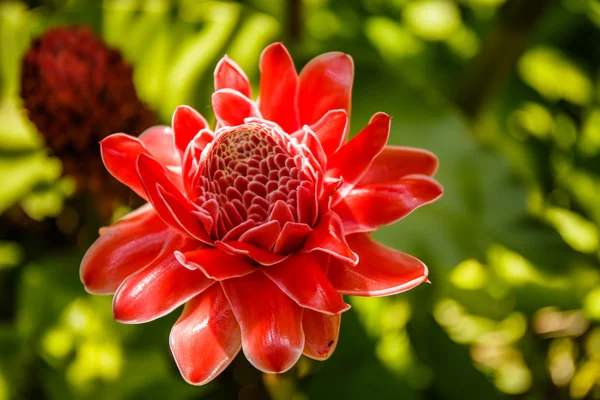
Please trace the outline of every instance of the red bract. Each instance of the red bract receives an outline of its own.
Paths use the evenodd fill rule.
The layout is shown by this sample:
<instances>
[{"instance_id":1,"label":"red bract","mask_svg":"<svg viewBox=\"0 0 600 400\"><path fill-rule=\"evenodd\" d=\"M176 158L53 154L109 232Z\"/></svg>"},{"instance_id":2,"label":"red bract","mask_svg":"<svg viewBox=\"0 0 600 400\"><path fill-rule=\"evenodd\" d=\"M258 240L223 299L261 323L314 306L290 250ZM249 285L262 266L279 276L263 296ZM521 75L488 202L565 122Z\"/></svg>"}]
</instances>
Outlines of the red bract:
<instances>
[{"instance_id":1,"label":"red bract","mask_svg":"<svg viewBox=\"0 0 600 400\"><path fill-rule=\"evenodd\" d=\"M353 73L353 59L342 53L326 53L309 62L298 76L291 59L283 44L273 44L262 53L260 95L257 101L251 100L251 87L243 71L226 56L217 66L212 103L217 122L214 132L199 113L186 105L176 108L171 127L154 127L138 138L116 133L100 142L104 164L113 175L150 202L101 232L101 236L82 260L81 277L89 293L114 294L114 316L123 323L140 323L159 318L185 303L185 309L170 334L171 349L183 377L192 384L205 384L217 376L242 348L247 359L262 372L277 373L290 369L302 354L320 360L328 358L336 347L342 312L349 308L341 295L378 296L395 294L412 288L427 280L427 267L419 260L371 240L369 234L380 226L393 223L419 207L439 198L443 190L432 177L437 168L437 158L429 152L412 148L387 146L391 117L378 112L358 135L346 143Z\"/></svg>"}]
</instances>

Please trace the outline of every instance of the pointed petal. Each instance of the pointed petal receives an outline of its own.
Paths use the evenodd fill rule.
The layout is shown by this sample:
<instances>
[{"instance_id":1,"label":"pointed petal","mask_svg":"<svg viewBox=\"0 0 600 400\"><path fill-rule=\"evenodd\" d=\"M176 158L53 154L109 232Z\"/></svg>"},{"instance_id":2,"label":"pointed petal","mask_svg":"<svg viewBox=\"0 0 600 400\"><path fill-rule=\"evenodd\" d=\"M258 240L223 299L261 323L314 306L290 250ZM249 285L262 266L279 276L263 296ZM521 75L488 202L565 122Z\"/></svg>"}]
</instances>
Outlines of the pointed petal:
<instances>
[{"instance_id":1,"label":"pointed petal","mask_svg":"<svg viewBox=\"0 0 600 400\"><path fill-rule=\"evenodd\" d=\"M345 262L356 264L358 261L358 257L351 249L346 242L342 222L335 212L331 212L322 218L318 225L307 239L303 248L303 251L307 252L320 251L331 255Z\"/></svg>"},{"instance_id":2,"label":"pointed petal","mask_svg":"<svg viewBox=\"0 0 600 400\"><path fill-rule=\"evenodd\" d=\"M249 257L261 265L272 265L280 262L287 258L290 255L284 255L274 254L252 245L246 243L234 241L228 242L216 241L215 246L232 255L243 256Z\"/></svg>"},{"instance_id":3,"label":"pointed petal","mask_svg":"<svg viewBox=\"0 0 600 400\"><path fill-rule=\"evenodd\" d=\"M174 136L173 131L170 127L164 126L154 126L147 129L138 137L152 156L165 166L176 167L180 167L180 157L174 146Z\"/></svg>"},{"instance_id":4,"label":"pointed petal","mask_svg":"<svg viewBox=\"0 0 600 400\"><path fill-rule=\"evenodd\" d=\"M341 262L332 258L329 266L328 277L335 288L341 293L356 296L385 296L400 293L413 288L426 281L428 274L428 269L421 261L411 256L383 245L371 239L365 234L354 234L347 237L349 244L358 254L360 258L358 265L354 266Z\"/></svg>"},{"instance_id":5,"label":"pointed petal","mask_svg":"<svg viewBox=\"0 0 600 400\"><path fill-rule=\"evenodd\" d=\"M271 251L281 231L279 221L274 220L255 227L251 228L240 236L239 241L255 246L267 251Z\"/></svg>"},{"instance_id":6,"label":"pointed petal","mask_svg":"<svg viewBox=\"0 0 600 400\"><path fill-rule=\"evenodd\" d=\"M374 160L369 168L359 181L358 186L393 182L403 177L416 174L430 176L434 176L438 166L438 158L431 152L421 149L408 147L392 146L386 146L383 150Z\"/></svg>"},{"instance_id":7,"label":"pointed petal","mask_svg":"<svg viewBox=\"0 0 600 400\"><path fill-rule=\"evenodd\" d=\"M214 75L214 79L215 91L227 88L235 90L248 98L251 98L251 87L248 78L242 69L232 60L226 56L217 64Z\"/></svg>"},{"instance_id":8,"label":"pointed petal","mask_svg":"<svg viewBox=\"0 0 600 400\"><path fill-rule=\"evenodd\" d=\"M303 328L305 335L305 346L303 352L304 355L312 359L319 360L324 360L330 357L333 353L337 345L341 321L341 314L333 315L329 315L314 311L309 309L305 309L303 315Z\"/></svg>"},{"instance_id":9,"label":"pointed petal","mask_svg":"<svg viewBox=\"0 0 600 400\"><path fill-rule=\"evenodd\" d=\"M170 228L164 224L149 204L128 215L112 226L102 229L100 238L89 248L82 260L80 271L80 277L87 291L94 294L112 294L125 278L143 268L153 260L160 252L168 236Z\"/></svg>"},{"instance_id":10,"label":"pointed petal","mask_svg":"<svg viewBox=\"0 0 600 400\"><path fill-rule=\"evenodd\" d=\"M274 247L273 252L279 254L286 254L298 249L302 246L305 240L312 231L312 228L305 224L293 222L287 222L284 226L279 237L276 242Z\"/></svg>"},{"instance_id":11,"label":"pointed petal","mask_svg":"<svg viewBox=\"0 0 600 400\"><path fill-rule=\"evenodd\" d=\"M257 369L269 373L280 373L289 370L297 361L301 355L304 347L304 335L302 329L302 309L276 286L272 281L259 271L239 278L229 279L221 283L242 331L242 345L245 356Z\"/></svg>"},{"instance_id":12,"label":"pointed petal","mask_svg":"<svg viewBox=\"0 0 600 400\"><path fill-rule=\"evenodd\" d=\"M261 118L261 115L255 103L239 92L231 89L222 89L213 93L212 98L213 111L219 124L222 126L235 126L244 124L244 119L251 117Z\"/></svg>"},{"instance_id":13,"label":"pointed petal","mask_svg":"<svg viewBox=\"0 0 600 400\"><path fill-rule=\"evenodd\" d=\"M346 141L349 124L348 123L348 113L344 110L330 110L322 117L310 127L320 141L324 151L328 156L334 154Z\"/></svg>"},{"instance_id":14,"label":"pointed petal","mask_svg":"<svg viewBox=\"0 0 600 400\"><path fill-rule=\"evenodd\" d=\"M281 43L274 43L267 47L263 52L261 56L260 63L261 79L260 84L260 97L259 104L260 110L265 119L275 122L280 125L283 130L289 133L296 131L299 127L298 116L298 111L296 103L296 96L298 85L298 77L292 59L284 45Z\"/></svg>"},{"instance_id":15,"label":"pointed petal","mask_svg":"<svg viewBox=\"0 0 600 400\"><path fill-rule=\"evenodd\" d=\"M180 263L187 268L192 269L198 269L204 273L208 278L219 280L227 279L246 275L257 270L248 261L241 257L228 254L221 250L214 248L207 248L183 253L178 251L175 252L175 256Z\"/></svg>"},{"instance_id":16,"label":"pointed petal","mask_svg":"<svg viewBox=\"0 0 600 400\"><path fill-rule=\"evenodd\" d=\"M206 146L214 140L214 134L208 129L201 129L192 140L188 143L182 158L182 175L186 192L189 198L193 198L194 194L193 185L194 181L194 177L198 170L200 157L203 150Z\"/></svg>"},{"instance_id":17,"label":"pointed petal","mask_svg":"<svg viewBox=\"0 0 600 400\"><path fill-rule=\"evenodd\" d=\"M269 216L268 221L279 221L280 226L284 226L288 222L292 222L294 219L293 215L289 207L284 200L277 200L274 205Z\"/></svg>"},{"instance_id":18,"label":"pointed petal","mask_svg":"<svg viewBox=\"0 0 600 400\"><path fill-rule=\"evenodd\" d=\"M297 214L299 223L303 223L309 225L313 225L318 215L317 204L315 196L310 190L302 186L300 186L296 189L297 193Z\"/></svg>"},{"instance_id":19,"label":"pointed petal","mask_svg":"<svg viewBox=\"0 0 600 400\"><path fill-rule=\"evenodd\" d=\"M443 194L443 189L436 181L429 177L421 175L410 175L390 184L375 184L358 187L354 189L338 204L333 208L343 222L345 234L360 232L371 232L382 226L391 224L399 220L418 208L436 200Z\"/></svg>"},{"instance_id":20,"label":"pointed petal","mask_svg":"<svg viewBox=\"0 0 600 400\"><path fill-rule=\"evenodd\" d=\"M172 118L172 126L174 133L174 142L175 146L182 156L185 152L187 147L191 140L197 135L200 130L209 128L208 122L206 120L200 113L188 105L177 106Z\"/></svg>"},{"instance_id":21,"label":"pointed petal","mask_svg":"<svg viewBox=\"0 0 600 400\"><path fill-rule=\"evenodd\" d=\"M158 186L162 187L163 191L173 196L173 199L184 207L189 203L185 197L180 193L178 189L167 176L164 168L159 162L150 156L142 154L138 157L136 165L138 176L144 187L147 197L152 204L156 211L163 221L172 227L180 230L185 231L173 216L170 210L161 197Z\"/></svg>"},{"instance_id":22,"label":"pointed petal","mask_svg":"<svg viewBox=\"0 0 600 400\"><path fill-rule=\"evenodd\" d=\"M351 104L351 97L354 68L352 58L348 55L338 52L333 52L320 55L309 62L299 74L298 105L301 126L305 124L310 125L316 122L330 110L342 109L349 113Z\"/></svg>"},{"instance_id":23,"label":"pointed petal","mask_svg":"<svg viewBox=\"0 0 600 400\"><path fill-rule=\"evenodd\" d=\"M344 302L341 296L332 286L319 263L319 257L311 253L297 253L280 263L269 267L263 267L262 272L266 275L285 293L302 307L332 315L338 314L347 310L351 307Z\"/></svg>"},{"instance_id":24,"label":"pointed petal","mask_svg":"<svg viewBox=\"0 0 600 400\"><path fill-rule=\"evenodd\" d=\"M224 295L219 284L213 286L191 300L185 306L184 311L171 330L169 341L174 358L183 378L189 383L195 385L205 385L220 374L233 360L241 348L241 332L227 299Z\"/></svg>"},{"instance_id":25,"label":"pointed petal","mask_svg":"<svg viewBox=\"0 0 600 400\"><path fill-rule=\"evenodd\" d=\"M319 165L322 169L326 168L327 160L327 155L324 150L320 141L312 130L308 125L304 125L302 129L305 133L302 139L301 144L305 146L311 151L307 154L313 158L314 158L315 163Z\"/></svg>"},{"instance_id":26,"label":"pointed petal","mask_svg":"<svg viewBox=\"0 0 600 400\"><path fill-rule=\"evenodd\" d=\"M113 299L113 311L115 320L124 323L144 323L161 317L169 313L210 286L214 281L208 278L200 271L187 269L179 263L174 255L174 251L195 248L197 244L178 235L172 235L159 256L143 269L129 276L119 287Z\"/></svg>"},{"instance_id":27,"label":"pointed petal","mask_svg":"<svg viewBox=\"0 0 600 400\"><path fill-rule=\"evenodd\" d=\"M141 154L150 154L148 150L140 140L131 136L121 133L117 133L107 137L100 142L102 160L109 173L118 180L129 187L144 199L148 199L136 171L136 163L137 157Z\"/></svg>"},{"instance_id":28,"label":"pointed petal","mask_svg":"<svg viewBox=\"0 0 600 400\"><path fill-rule=\"evenodd\" d=\"M177 197L165 191L163 187L157 184L158 198L162 201L161 210L164 208L164 213L169 212L176 224L176 229L206 244L212 244L213 240L208 234L199 217L201 214L194 213L192 208L189 203L178 200Z\"/></svg>"},{"instance_id":29,"label":"pointed petal","mask_svg":"<svg viewBox=\"0 0 600 400\"><path fill-rule=\"evenodd\" d=\"M391 119L386 113L376 113L366 127L349 142L340 148L340 150L331 156L328 161L326 177L331 178L343 177L343 183L336 193L334 203L335 204L349 192L359 181L369 168L373 160L381 153L384 148L389 136Z\"/></svg>"}]
</instances>

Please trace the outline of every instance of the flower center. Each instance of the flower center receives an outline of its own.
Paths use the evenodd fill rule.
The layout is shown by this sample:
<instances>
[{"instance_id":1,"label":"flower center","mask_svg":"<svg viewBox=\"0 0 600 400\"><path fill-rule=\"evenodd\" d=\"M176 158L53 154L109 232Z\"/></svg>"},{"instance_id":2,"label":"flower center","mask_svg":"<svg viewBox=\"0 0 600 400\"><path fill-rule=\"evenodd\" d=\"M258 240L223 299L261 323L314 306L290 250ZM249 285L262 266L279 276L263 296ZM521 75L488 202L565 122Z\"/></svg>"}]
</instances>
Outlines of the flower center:
<instances>
[{"instance_id":1,"label":"flower center","mask_svg":"<svg viewBox=\"0 0 600 400\"><path fill-rule=\"evenodd\" d=\"M279 220L282 228L285 222L303 222L306 206L298 206L308 193L314 199L315 179L309 168L306 167L307 161L300 148L290 137L275 126L262 123L249 123L235 127L223 128L217 132L214 140L201 155L196 204L211 215L214 223L210 234L217 239L236 240L244 231L273 220Z\"/></svg>"}]
</instances>

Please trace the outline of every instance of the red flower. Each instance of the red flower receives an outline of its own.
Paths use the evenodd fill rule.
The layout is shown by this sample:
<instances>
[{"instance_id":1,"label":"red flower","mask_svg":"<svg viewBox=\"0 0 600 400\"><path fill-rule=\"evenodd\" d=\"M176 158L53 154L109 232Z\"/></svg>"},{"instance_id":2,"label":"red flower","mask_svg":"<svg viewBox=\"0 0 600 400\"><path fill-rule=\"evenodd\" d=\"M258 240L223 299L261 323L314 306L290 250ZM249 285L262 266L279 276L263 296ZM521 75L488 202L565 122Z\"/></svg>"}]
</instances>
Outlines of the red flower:
<instances>
[{"instance_id":1,"label":"red flower","mask_svg":"<svg viewBox=\"0 0 600 400\"><path fill-rule=\"evenodd\" d=\"M338 52L324 54L309 62L298 76L285 46L273 43L261 56L260 100L251 101L251 87L243 71L226 56L217 66L212 103L217 122L213 132L200 114L186 105L176 108L171 127L154 127L139 138L115 133L101 142L102 157L109 172L150 202L104 230L82 260L81 277L89 293L114 294L114 319L126 323L141 323L161 317L185 303L185 307L170 336L171 349L184 379L193 384L205 384L217 376L242 348L247 359L259 370L271 373L284 372L293 366L302 354L318 360L329 358L337 343L341 314L349 308L341 295L378 296L395 294L412 288L427 280L427 268L421 261L371 240L369 234L380 226L393 223L419 207L439 198L443 190L432 177L437 168L437 158L429 152L412 148L387 146L391 117L378 112L358 135L346 143L354 64L349 56Z\"/></svg>"},{"instance_id":2,"label":"red flower","mask_svg":"<svg viewBox=\"0 0 600 400\"><path fill-rule=\"evenodd\" d=\"M117 50L110 48L86 26L52 27L34 41L22 59L21 96L29 117L46 140L46 144L62 162L66 174L75 178L78 187L93 195L97 209L104 218L109 218L117 204L131 201L131 191L117 182L106 172L97 150L97 142L116 131L125 130L136 135L155 124L156 118L153 112L138 98L133 81L133 70Z\"/></svg>"}]
</instances>

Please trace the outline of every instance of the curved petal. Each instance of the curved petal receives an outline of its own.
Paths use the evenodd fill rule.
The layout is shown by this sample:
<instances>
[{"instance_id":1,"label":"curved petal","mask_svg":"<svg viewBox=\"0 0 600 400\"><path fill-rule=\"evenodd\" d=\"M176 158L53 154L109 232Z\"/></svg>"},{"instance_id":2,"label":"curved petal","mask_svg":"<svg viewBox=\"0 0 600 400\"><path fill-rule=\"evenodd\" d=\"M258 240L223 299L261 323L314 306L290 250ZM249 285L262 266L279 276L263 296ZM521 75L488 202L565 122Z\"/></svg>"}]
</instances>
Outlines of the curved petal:
<instances>
[{"instance_id":1,"label":"curved petal","mask_svg":"<svg viewBox=\"0 0 600 400\"><path fill-rule=\"evenodd\" d=\"M188 105L177 106L172 118L172 126L174 133L174 144L182 157L185 152L187 147L190 142L202 129L209 129L208 121L197 111Z\"/></svg>"},{"instance_id":2,"label":"curved petal","mask_svg":"<svg viewBox=\"0 0 600 400\"><path fill-rule=\"evenodd\" d=\"M101 156L104 164L109 173L118 180L129 187L144 199L148 199L142 184L136 172L136 163L137 157L141 154L145 154L149 155L150 153L143 143L137 138L121 133L117 133L104 138L100 143Z\"/></svg>"},{"instance_id":3,"label":"curved petal","mask_svg":"<svg viewBox=\"0 0 600 400\"><path fill-rule=\"evenodd\" d=\"M236 256L246 256L252 259L262 265L272 265L280 262L290 256L288 255L281 255L272 253L247 243L235 241L224 242L222 241L216 241L215 246L232 255Z\"/></svg>"},{"instance_id":4,"label":"curved petal","mask_svg":"<svg viewBox=\"0 0 600 400\"><path fill-rule=\"evenodd\" d=\"M328 156L334 154L346 141L349 124L348 113L342 109L331 110L324 114L323 117L313 124L310 127L321 143L323 150Z\"/></svg>"},{"instance_id":5,"label":"curved petal","mask_svg":"<svg viewBox=\"0 0 600 400\"><path fill-rule=\"evenodd\" d=\"M154 126L147 129L138 137L148 150L150 154L162 164L171 167L180 167L180 157L175 148L173 131L170 127L164 126Z\"/></svg>"},{"instance_id":6,"label":"curved petal","mask_svg":"<svg viewBox=\"0 0 600 400\"><path fill-rule=\"evenodd\" d=\"M213 248L206 248L183 253L178 251L175 252L175 256L180 263L187 268L192 269L197 269L203 272L208 278L220 280L243 276L257 270L248 261L241 257L228 254L219 249Z\"/></svg>"},{"instance_id":7,"label":"curved petal","mask_svg":"<svg viewBox=\"0 0 600 400\"><path fill-rule=\"evenodd\" d=\"M325 169L327 162L327 155L322 146L321 142L317 136L307 124L302 127L304 134L300 143L310 150L306 155L314 159L314 163Z\"/></svg>"},{"instance_id":8,"label":"curved petal","mask_svg":"<svg viewBox=\"0 0 600 400\"><path fill-rule=\"evenodd\" d=\"M148 266L126 278L117 290L113 299L113 312L115 320L124 323L144 323L161 317L169 313L210 286L214 281L208 278L200 271L187 269L179 263L174 255L174 251L195 248L197 244L178 235L173 235L163 249L160 255L151 262Z\"/></svg>"},{"instance_id":9,"label":"curved petal","mask_svg":"<svg viewBox=\"0 0 600 400\"><path fill-rule=\"evenodd\" d=\"M358 186L393 182L408 175L418 174L419 175L434 176L438 167L438 159L436 155L426 150L416 148L396 146L386 146L383 150L374 160L366 172L359 181Z\"/></svg>"},{"instance_id":10,"label":"curved petal","mask_svg":"<svg viewBox=\"0 0 600 400\"><path fill-rule=\"evenodd\" d=\"M241 332L227 299L224 295L221 286L217 284L211 287L201 294L195 297L186 304L182 314L173 327L171 331L169 340L172 353L179 370L186 382L195 385L205 385L220 374L233 360L241 348Z\"/></svg>"},{"instance_id":11,"label":"curved petal","mask_svg":"<svg viewBox=\"0 0 600 400\"><path fill-rule=\"evenodd\" d=\"M297 361L301 355L304 347L304 336L302 328L302 309L276 286L272 281L259 271L242 277L230 279L221 282L222 286L240 326L242 334L242 345L245 356L253 366L264 372L271 373L280 373L289 370Z\"/></svg>"},{"instance_id":12,"label":"curved petal","mask_svg":"<svg viewBox=\"0 0 600 400\"><path fill-rule=\"evenodd\" d=\"M357 296L385 296L400 293L413 288L426 281L428 274L428 269L421 261L411 256L383 245L369 238L367 234L355 234L347 236L348 243L358 254L360 258L358 265L354 266L332 259L329 266L328 277L333 285L340 293Z\"/></svg>"},{"instance_id":13,"label":"curved petal","mask_svg":"<svg viewBox=\"0 0 600 400\"><path fill-rule=\"evenodd\" d=\"M214 75L214 81L215 91L227 88L235 90L248 98L251 98L251 87L248 78L242 69L232 60L228 56L224 56L219 62L216 67Z\"/></svg>"},{"instance_id":14,"label":"curved petal","mask_svg":"<svg viewBox=\"0 0 600 400\"><path fill-rule=\"evenodd\" d=\"M239 241L249 244L270 252L275 244L278 237L279 237L281 230L279 221L273 220L274 221L267 222L255 227L249 229L239 237Z\"/></svg>"},{"instance_id":15,"label":"curved petal","mask_svg":"<svg viewBox=\"0 0 600 400\"><path fill-rule=\"evenodd\" d=\"M340 150L331 156L328 161L327 170L325 174L327 178L343 178L343 183L337 192L334 198L333 204L335 204L349 192L359 181L369 168L374 159L381 153L387 142L389 135L391 119L386 113L376 113L371 119L368 125L349 142L340 148Z\"/></svg>"},{"instance_id":16,"label":"curved petal","mask_svg":"<svg viewBox=\"0 0 600 400\"><path fill-rule=\"evenodd\" d=\"M338 204L333 208L340 217L344 226L344 233L349 234L359 232L371 232L382 226L391 224L399 220L418 208L436 200L443 194L443 188L436 181L429 177L420 175L412 175L403 178L391 184L377 184L358 187L354 189Z\"/></svg>"},{"instance_id":17,"label":"curved petal","mask_svg":"<svg viewBox=\"0 0 600 400\"><path fill-rule=\"evenodd\" d=\"M276 242L272 252L279 254L285 254L296 250L303 245L304 241L312 231L312 228L305 224L293 222L286 222L279 237Z\"/></svg>"},{"instance_id":18,"label":"curved petal","mask_svg":"<svg viewBox=\"0 0 600 400\"><path fill-rule=\"evenodd\" d=\"M148 199L158 214L165 223L176 229L186 232L174 217L170 208L166 204L159 188L164 192L169 194L173 197L173 201L179 203L183 208L189 203L179 190L167 176L165 169L157 160L146 154L141 154L138 158L136 164L136 168L139 178L142 183Z\"/></svg>"},{"instance_id":19,"label":"curved petal","mask_svg":"<svg viewBox=\"0 0 600 400\"><path fill-rule=\"evenodd\" d=\"M260 97L259 104L260 110L265 119L275 122L280 125L283 130L289 133L296 131L299 127L298 116L298 111L296 103L296 96L298 85L298 76L294 66L293 61L286 48L282 43L274 43L267 47L263 52L260 59L260 69L261 73L260 88Z\"/></svg>"},{"instance_id":20,"label":"curved petal","mask_svg":"<svg viewBox=\"0 0 600 400\"><path fill-rule=\"evenodd\" d=\"M261 118L261 115L255 103L239 92L232 89L222 89L213 93L212 98L212 104L216 119L221 126L235 126L244 124L244 119L250 117Z\"/></svg>"},{"instance_id":21,"label":"curved petal","mask_svg":"<svg viewBox=\"0 0 600 400\"><path fill-rule=\"evenodd\" d=\"M214 134L208 129L201 129L192 140L188 143L182 158L182 174L185 190L188 195L188 198L194 198L195 196L193 187L194 185L194 177L198 170L200 157L202 152L206 146L214 140Z\"/></svg>"},{"instance_id":22,"label":"curved petal","mask_svg":"<svg viewBox=\"0 0 600 400\"><path fill-rule=\"evenodd\" d=\"M311 253L297 253L280 263L272 266L262 268L262 272L270 278L280 289L301 306L305 308L332 315L338 314L348 310L350 306L344 302L341 296L334 288L328 280L322 268L319 264L319 257Z\"/></svg>"},{"instance_id":23,"label":"curved petal","mask_svg":"<svg viewBox=\"0 0 600 400\"><path fill-rule=\"evenodd\" d=\"M303 315L303 328L305 335L305 346L303 352L304 355L312 359L319 360L324 360L330 357L333 353L337 345L339 335L341 320L341 314L333 315L329 315L314 311L309 309L305 309Z\"/></svg>"},{"instance_id":24,"label":"curved petal","mask_svg":"<svg viewBox=\"0 0 600 400\"><path fill-rule=\"evenodd\" d=\"M352 59L349 55L338 52L332 52L323 54L313 59L304 67L299 76L298 103L300 125L310 125L316 122L330 110L343 109L350 114L352 85L354 73L354 65Z\"/></svg>"},{"instance_id":25,"label":"curved petal","mask_svg":"<svg viewBox=\"0 0 600 400\"><path fill-rule=\"evenodd\" d=\"M88 250L82 260L80 270L80 278L87 292L94 294L112 294L124 280L133 273L143 268L158 256L170 232L170 228L164 224L153 209L148 205L127 216L115 224L101 230L101 235Z\"/></svg>"},{"instance_id":26,"label":"curved petal","mask_svg":"<svg viewBox=\"0 0 600 400\"><path fill-rule=\"evenodd\" d=\"M213 240L208 234L199 217L201 214L195 213L191 205L188 203L177 199L177 197L169 193L159 184L157 184L158 200L162 201L161 208L165 213L169 212L172 219L173 219L177 229L190 236L206 244L212 244Z\"/></svg>"},{"instance_id":27,"label":"curved petal","mask_svg":"<svg viewBox=\"0 0 600 400\"><path fill-rule=\"evenodd\" d=\"M345 262L356 264L358 261L358 257L351 249L346 242L344 234L344 229L340 217L333 212L332 212L323 217L317 226L307 239L302 250L306 252L320 251L331 255Z\"/></svg>"}]
</instances>

